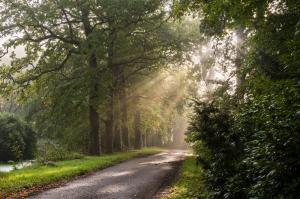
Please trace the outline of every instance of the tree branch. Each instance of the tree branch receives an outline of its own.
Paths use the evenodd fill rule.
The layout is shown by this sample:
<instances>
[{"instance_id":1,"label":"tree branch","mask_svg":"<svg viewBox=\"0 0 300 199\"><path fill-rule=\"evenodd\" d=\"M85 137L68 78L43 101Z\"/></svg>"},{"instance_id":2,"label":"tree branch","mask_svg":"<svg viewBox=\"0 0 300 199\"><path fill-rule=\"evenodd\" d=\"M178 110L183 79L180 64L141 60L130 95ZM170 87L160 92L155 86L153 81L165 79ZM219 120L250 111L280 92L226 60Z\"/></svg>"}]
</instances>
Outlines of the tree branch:
<instances>
[{"instance_id":1,"label":"tree branch","mask_svg":"<svg viewBox=\"0 0 300 199\"><path fill-rule=\"evenodd\" d=\"M54 72L59 70L63 68L71 56L72 55L72 51L69 51L64 60L57 66L53 68L47 69L39 72L39 74L31 76L31 77L21 80L17 80L13 78L11 74L8 74L8 78L12 80L14 83L19 84L29 83L30 82L38 79L42 76L48 73Z\"/></svg>"}]
</instances>

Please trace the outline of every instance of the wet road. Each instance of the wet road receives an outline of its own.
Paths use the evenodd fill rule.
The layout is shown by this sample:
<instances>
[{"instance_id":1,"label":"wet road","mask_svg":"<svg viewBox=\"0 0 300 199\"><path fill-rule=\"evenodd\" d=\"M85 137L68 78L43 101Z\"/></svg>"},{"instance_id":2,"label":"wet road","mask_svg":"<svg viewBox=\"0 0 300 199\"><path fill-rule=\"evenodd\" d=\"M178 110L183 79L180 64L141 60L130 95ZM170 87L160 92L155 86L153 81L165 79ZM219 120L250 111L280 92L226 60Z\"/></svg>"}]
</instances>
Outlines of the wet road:
<instances>
[{"instance_id":1,"label":"wet road","mask_svg":"<svg viewBox=\"0 0 300 199\"><path fill-rule=\"evenodd\" d=\"M180 162L185 158L186 152L177 150L169 151L146 157L134 159L108 168L97 172L89 176L72 181L59 188L51 189L31 197L32 198L47 199L91 199L97 198L102 199L148 199L153 197L167 177L171 175L178 167Z\"/></svg>"}]
</instances>

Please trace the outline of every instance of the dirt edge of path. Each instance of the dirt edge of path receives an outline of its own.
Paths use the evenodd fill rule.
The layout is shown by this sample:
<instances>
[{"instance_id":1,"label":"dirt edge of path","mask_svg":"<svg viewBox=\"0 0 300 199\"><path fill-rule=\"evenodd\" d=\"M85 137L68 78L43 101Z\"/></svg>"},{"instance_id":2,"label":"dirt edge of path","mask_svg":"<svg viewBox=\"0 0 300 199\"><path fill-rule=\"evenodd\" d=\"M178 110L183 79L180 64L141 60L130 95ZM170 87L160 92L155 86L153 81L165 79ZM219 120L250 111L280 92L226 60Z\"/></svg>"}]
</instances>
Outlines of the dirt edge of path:
<instances>
[{"instance_id":1,"label":"dirt edge of path","mask_svg":"<svg viewBox=\"0 0 300 199\"><path fill-rule=\"evenodd\" d=\"M168 174L162 183L160 187L153 196L148 199L162 199L166 198L167 194L168 196L170 192L173 185L177 182L180 177L180 173L183 163L185 159L184 157L184 159L174 162L172 166L175 168L172 172Z\"/></svg>"}]
</instances>

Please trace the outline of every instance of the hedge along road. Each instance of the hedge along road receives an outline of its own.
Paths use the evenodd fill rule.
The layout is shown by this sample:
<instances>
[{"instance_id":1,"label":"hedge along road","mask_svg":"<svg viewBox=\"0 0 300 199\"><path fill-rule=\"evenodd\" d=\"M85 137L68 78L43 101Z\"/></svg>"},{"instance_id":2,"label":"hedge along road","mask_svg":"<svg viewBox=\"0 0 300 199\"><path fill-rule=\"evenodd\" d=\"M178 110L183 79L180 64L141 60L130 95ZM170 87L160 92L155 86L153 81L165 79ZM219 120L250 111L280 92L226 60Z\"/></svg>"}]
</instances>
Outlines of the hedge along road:
<instances>
[{"instance_id":1,"label":"hedge along road","mask_svg":"<svg viewBox=\"0 0 300 199\"><path fill-rule=\"evenodd\" d=\"M46 199L55 199L60 198L69 199L90 198L113 199L145 199L152 198L170 175L173 175L178 168L181 161L183 161L186 155L186 151L176 150L171 150L161 153L142 158L137 158L108 168L97 172L89 176L72 181L61 187L49 190L30 197L31 198Z\"/></svg>"}]
</instances>

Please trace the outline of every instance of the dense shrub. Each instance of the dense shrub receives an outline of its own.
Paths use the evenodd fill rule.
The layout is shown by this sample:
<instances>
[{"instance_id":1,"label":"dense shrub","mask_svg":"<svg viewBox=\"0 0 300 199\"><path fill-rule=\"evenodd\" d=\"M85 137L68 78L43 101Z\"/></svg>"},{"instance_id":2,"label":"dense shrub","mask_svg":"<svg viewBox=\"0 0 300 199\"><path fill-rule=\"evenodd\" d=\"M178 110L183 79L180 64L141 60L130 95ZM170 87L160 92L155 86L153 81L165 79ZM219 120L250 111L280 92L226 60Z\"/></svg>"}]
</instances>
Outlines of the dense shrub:
<instances>
[{"instance_id":1,"label":"dense shrub","mask_svg":"<svg viewBox=\"0 0 300 199\"><path fill-rule=\"evenodd\" d=\"M36 134L28 124L12 115L8 114L0 114L0 161L18 160L25 159L31 159L34 157L36 146Z\"/></svg>"},{"instance_id":2,"label":"dense shrub","mask_svg":"<svg viewBox=\"0 0 300 199\"><path fill-rule=\"evenodd\" d=\"M297 198L300 194L300 123L299 114L300 100L299 89L296 82L288 81L284 81L270 82L266 80L259 80L243 102L239 103L233 98L226 100L226 97L220 98L212 102L201 103L197 102L195 106L195 113L189 129L188 140L193 143L198 155L198 160L203 166L205 170L207 184L213 198Z\"/></svg>"},{"instance_id":3,"label":"dense shrub","mask_svg":"<svg viewBox=\"0 0 300 199\"><path fill-rule=\"evenodd\" d=\"M71 152L60 146L56 144L45 141L41 141L41 143L39 143L37 158L39 163L44 164L51 161L55 162L56 161L69 160L76 159L80 159L84 157L82 154Z\"/></svg>"},{"instance_id":4,"label":"dense shrub","mask_svg":"<svg viewBox=\"0 0 300 199\"><path fill-rule=\"evenodd\" d=\"M271 83L265 80L259 82L266 87L260 86L259 91L254 90L249 96L249 98L245 103L241 105L235 116L234 131L239 133L242 137L244 145L244 157L239 166L244 176L239 176L249 183L247 194L248 198L297 198L300 194L300 133L300 120L297 115L300 107L300 99L299 86L289 81L279 81Z\"/></svg>"},{"instance_id":5,"label":"dense shrub","mask_svg":"<svg viewBox=\"0 0 300 199\"><path fill-rule=\"evenodd\" d=\"M225 108L222 103L216 101L206 102L207 103L195 102L195 113L189 128L188 141L193 143L196 152L198 156L197 159L205 171L207 185L210 190L210 195L214 198L226 198L230 197L239 198L243 198L244 196L243 192L237 189L232 189L232 187L228 185L228 179L233 178L237 171L236 165L242 154L241 146L239 137L235 133L231 131L231 127L234 121L231 113L228 108Z\"/></svg>"}]
</instances>

